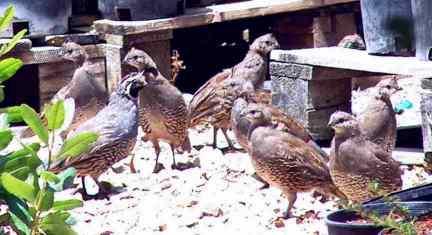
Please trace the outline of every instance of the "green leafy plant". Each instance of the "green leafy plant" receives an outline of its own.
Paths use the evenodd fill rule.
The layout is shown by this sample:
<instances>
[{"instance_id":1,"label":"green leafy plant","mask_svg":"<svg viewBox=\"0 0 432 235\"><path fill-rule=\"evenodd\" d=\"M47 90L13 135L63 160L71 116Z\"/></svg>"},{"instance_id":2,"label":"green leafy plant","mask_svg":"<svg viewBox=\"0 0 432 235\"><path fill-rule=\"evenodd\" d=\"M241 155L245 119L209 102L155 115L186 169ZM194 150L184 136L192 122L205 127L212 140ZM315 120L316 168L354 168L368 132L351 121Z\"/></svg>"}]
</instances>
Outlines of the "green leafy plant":
<instances>
[{"instance_id":1,"label":"green leafy plant","mask_svg":"<svg viewBox=\"0 0 432 235\"><path fill-rule=\"evenodd\" d=\"M48 124L43 123L41 117L30 107L25 104L1 109L0 120L0 203L7 205L8 211L0 215L0 226L9 225L19 234L29 235L46 234L76 234L71 226L74 222L69 210L82 206L82 201L76 199L56 200L56 193L63 190L72 183L77 172L72 168L56 174L49 171L52 161L64 158L77 156L89 149L91 145L97 139L97 135L93 133L84 133L65 141L59 152L55 153L53 148L55 137L63 126L66 113L70 114L74 110L67 110L63 101L59 100L46 106L43 113ZM0 103L4 98L3 87L1 83L12 77L22 65L21 60L14 58L7 58L0 61ZM24 144L19 138L15 136L9 125L13 123L23 121L38 136L39 142ZM10 51L24 35L26 31L21 31L8 42L0 47L0 58ZM0 31L8 27L13 18L14 9L11 5L0 18ZM44 165L38 153L40 148L48 148L48 162ZM11 146L14 139L18 142L20 147ZM0 234L3 234L2 227L0 227Z\"/></svg>"}]
</instances>

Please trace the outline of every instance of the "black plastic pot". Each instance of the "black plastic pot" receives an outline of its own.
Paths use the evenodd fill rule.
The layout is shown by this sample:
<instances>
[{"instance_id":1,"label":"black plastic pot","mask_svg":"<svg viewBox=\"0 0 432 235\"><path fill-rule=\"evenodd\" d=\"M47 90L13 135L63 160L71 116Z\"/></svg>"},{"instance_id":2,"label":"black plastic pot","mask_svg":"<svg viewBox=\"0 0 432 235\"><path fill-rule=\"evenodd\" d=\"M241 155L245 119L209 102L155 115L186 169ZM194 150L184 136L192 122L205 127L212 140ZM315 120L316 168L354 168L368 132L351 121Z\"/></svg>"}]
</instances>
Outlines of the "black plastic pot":
<instances>
[{"instance_id":1,"label":"black plastic pot","mask_svg":"<svg viewBox=\"0 0 432 235\"><path fill-rule=\"evenodd\" d=\"M432 60L432 35L430 31L432 27L432 18L431 14L432 10L432 1L428 0L412 0L412 12L414 20L415 36L416 40L416 57L421 60Z\"/></svg>"},{"instance_id":2,"label":"black plastic pot","mask_svg":"<svg viewBox=\"0 0 432 235\"><path fill-rule=\"evenodd\" d=\"M413 201L432 201L432 183L422 185L407 189L391 193L389 196L395 197L402 202ZM363 204L370 204L383 203L384 201L382 197L379 197L366 202Z\"/></svg>"},{"instance_id":3,"label":"black plastic pot","mask_svg":"<svg viewBox=\"0 0 432 235\"><path fill-rule=\"evenodd\" d=\"M361 0L361 7L363 27L367 51L370 54L408 55L413 52L413 22L411 8L411 0L378 0Z\"/></svg>"},{"instance_id":4,"label":"black plastic pot","mask_svg":"<svg viewBox=\"0 0 432 235\"><path fill-rule=\"evenodd\" d=\"M328 228L328 235L378 235L383 228L375 226L372 224L352 224L347 222L359 219L359 216L355 212L344 210L340 210L327 215L325 222ZM403 207L408 209L410 216L419 216L430 213L432 212L432 202L422 202L402 202L398 203ZM364 205L364 210L372 210L380 215L384 215L390 212L391 208L388 204L384 203L379 203L377 204L372 204Z\"/></svg>"}]
</instances>

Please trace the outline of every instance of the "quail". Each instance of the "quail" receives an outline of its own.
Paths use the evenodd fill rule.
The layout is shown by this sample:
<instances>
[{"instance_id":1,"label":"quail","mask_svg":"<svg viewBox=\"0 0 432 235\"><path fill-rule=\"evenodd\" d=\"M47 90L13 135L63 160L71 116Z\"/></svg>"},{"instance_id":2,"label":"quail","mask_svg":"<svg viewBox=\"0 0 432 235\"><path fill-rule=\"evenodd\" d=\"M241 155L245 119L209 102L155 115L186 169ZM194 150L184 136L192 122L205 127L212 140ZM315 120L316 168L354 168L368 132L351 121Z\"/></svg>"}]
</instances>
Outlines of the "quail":
<instances>
[{"instance_id":1,"label":"quail","mask_svg":"<svg viewBox=\"0 0 432 235\"><path fill-rule=\"evenodd\" d=\"M366 46L363 39L362 39L360 35L356 34L352 34L354 35L348 35L343 38L338 44L337 46L340 47L352 49L363 50L367 49L366 48Z\"/></svg>"},{"instance_id":2,"label":"quail","mask_svg":"<svg viewBox=\"0 0 432 235\"><path fill-rule=\"evenodd\" d=\"M401 171L398 163L391 157L391 153L387 152L378 145L368 140L366 136L361 132L358 120L350 114L339 111L331 115L329 125L334 129L335 135L332 142L330 157L330 172L333 180L338 188L347 196L349 200L356 202L363 202L377 196L370 186L375 183L378 183L379 188L382 193L387 193L401 189L402 184L401 175Z\"/></svg>"},{"instance_id":3,"label":"quail","mask_svg":"<svg viewBox=\"0 0 432 235\"><path fill-rule=\"evenodd\" d=\"M372 98L365 109L365 111L358 116L361 131L365 134L365 136L373 142L383 147L386 151L390 152L395 148L397 130L396 115L389 97L401 89L398 84L396 76L390 79L381 81L376 85L378 94Z\"/></svg>"},{"instance_id":4,"label":"quail","mask_svg":"<svg viewBox=\"0 0 432 235\"><path fill-rule=\"evenodd\" d=\"M75 105L75 109L74 118L69 128L65 130L64 135L73 130L82 123L94 116L108 103L109 96L104 86L100 84L96 81L95 67L96 66L89 61L87 52L79 45L73 42L65 42L62 47L61 57L66 60L72 61L77 67L70 82L56 93L52 99L53 101L60 100L64 100L69 98L73 98ZM32 129L26 129L21 136L25 138L33 135Z\"/></svg>"},{"instance_id":5,"label":"quail","mask_svg":"<svg viewBox=\"0 0 432 235\"><path fill-rule=\"evenodd\" d=\"M155 149L156 157L156 162L153 172L159 172L158 162L160 151L159 141L165 141L170 145L172 152L173 164L173 168L176 168L175 157L175 150L182 152L191 152L191 146L188 134L189 121L188 117L187 106L181 92L174 86L161 74L152 58L146 52L136 49L132 49L125 57L124 62L134 67L139 71L143 71L148 83L143 89L143 95L140 101L140 124L145 134L143 141L151 141Z\"/></svg>"},{"instance_id":6,"label":"quail","mask_svg":"<svg viewBox=\"0 0 432 235\"><path fill-rule=\"evenodd\" d=\"M246 111L241 119L246 119L250 124L248 136L250 143L250 149L249 153L254 167L259 176L271 185L280 189L288 199L289 203L285 216L289 216L296 199L297 192L303 192L315 189L325 194L330 194L344 198L344 195L336 187L332 181L326 162L322 158L316 150L301 139L287 132L283 132L272 127L271 117L262 110L251 109Z\"/></svg>"},{"instance_id":7,"label":"quail","mask_svg":"<svg viewBox=\"0 0 432 235\"><path fill-rule=\"evenodd\" d=\"M251 123L249 123L246 119L242 118L246 113L257 111L262 113L266 118L271 121L275 129L292 134L293 135L307 143L318 151L322 157L324 161L328 162L329 157L319 146L313 139L305 127L295 119L284 113L279 109L269 104L263 103L254 103L253 101L247 102L251 100L249 95L245 97L249 97L248 101L243 98L238 98L234 103L231 114L231 120L233 131L239 144L245 149L248 150L249 146L247 135L249 131Z\"/></svg>"},{"instance_id":8,"label":"quail","mask_svg":"<svg viewBox=\"0 0 432 235\"><path fill-rule=\"evenodd\" d=\"M143 74L135 73L127 76L120 82L116 90L111 94L108 105L106 106L93 117L89 119L76 128L73 132L69 133L67 137L72 137L84 132L93 132L98 134L98 139L90 148L87 152L83 153L79 156L71 158L58 159L53 164L50 170L57 173L69 167L74 167L77 171L77 175L81 177L85 196L88 196L84 181L84 176L91 176L99 186L99 192L103 194L108 193L98 180L98 177L108 169L115 163L127 157L135 145L138 128L138 109L137 104L139 92L146 84Z\"/></svg>"},{"instance_id":9,"label":"quail","mask_svg":"<svg viewBox=\"0 0 432 235\"><path fill-rule=\"evenodd\" d=\"M243 60L232 68L231 69L227 69L217 74L209 80L195 92L194 96L191 101L189 107L191 122L191 128L201 123L208 122L213 125L214 136L213 139L213 147L216 148L217 144L217 129L221 129L229 145L229 148L233 148L232 142L227 136L226 130L230 128L229 121L229 109L224 121L219 118L212 118L210 115L209 108L214 110L222 106L212 107L215 101L214 99L221 99L221 97L215 96L215 93L219 92L219 89L226 89L220 84L228 78L237 79L243 79L251 82L254 88L257 89L261 88L266 78L269 52L274 49L279 47L279 44L276 39L272 34L266 34L260 37L259 37L251 44L248 52ZM218 113L220 113L226 110L219 110ZM216 120L217 122L211 121Z\"/></svg>"}]
</instances>

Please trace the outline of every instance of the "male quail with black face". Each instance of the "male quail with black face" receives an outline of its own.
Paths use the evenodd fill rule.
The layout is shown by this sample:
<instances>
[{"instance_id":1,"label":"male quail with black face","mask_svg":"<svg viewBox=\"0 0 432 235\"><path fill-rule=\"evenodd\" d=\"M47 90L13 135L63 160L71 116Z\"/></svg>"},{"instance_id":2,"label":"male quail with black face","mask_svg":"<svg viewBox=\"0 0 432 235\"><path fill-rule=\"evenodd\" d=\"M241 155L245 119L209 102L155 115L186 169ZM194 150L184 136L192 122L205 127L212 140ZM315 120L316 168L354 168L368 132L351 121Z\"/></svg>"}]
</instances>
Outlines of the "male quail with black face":
<instances>
[{"instance_id":1,"label":"male quail with black face","mask_svg":"<svg viewBox=\"0 0 432 235\"><path fill-rule=\"evenodd\" d=\"M138 125L138 109L137 104L139 92L146 84L145 80L142 74L137 73L129 75L122 80L115 91L111 95L108 105L99 112L92 118L83 123L67 136L72 137L80 133L87 132L93 132L99 135L97 140L88 151L77 157L61 159L54 162L50 170L54 172L58 172L70 167L74 167L77 171L77 175L82 177L83 183L84 193L87 194L84 183L84 176L91 176L99 186L100 192L106 193L97 178L115 163L127 157L135 145L136 141Z\"/></svg>"}]
</instances>

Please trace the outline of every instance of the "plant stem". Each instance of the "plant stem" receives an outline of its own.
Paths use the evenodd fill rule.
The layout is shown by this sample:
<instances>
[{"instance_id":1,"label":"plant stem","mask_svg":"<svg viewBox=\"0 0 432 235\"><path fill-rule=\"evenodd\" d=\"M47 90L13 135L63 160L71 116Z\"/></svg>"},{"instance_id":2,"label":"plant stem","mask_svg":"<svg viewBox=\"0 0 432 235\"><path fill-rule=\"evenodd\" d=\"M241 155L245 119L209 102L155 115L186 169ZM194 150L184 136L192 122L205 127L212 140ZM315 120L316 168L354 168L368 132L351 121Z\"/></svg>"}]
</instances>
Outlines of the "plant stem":
<instances>
[{"instance_id":1,"label":"plant stem","mask_svg":"<svg viewBox=\"0 0 432 235\"><path fill-rule=\"evenodd\" d=\"M52 159L52 148L54 143L55 137L55 130L53 130L51 134L51 139L52 140L48 141L48 159L47 170L51 169L50 168L51 163Z\"/></svg>"},{"instance_id":2,"label":"plant stem","mask_svg":"<svg viewBox=\"0 0 432 235\"><path fill-rule=\"evenodd\" d=\"M41 211L37 211L35 217L31 226L31 235L38 235L39 227L38 229L40 217Z\"/></svg>"}]
</instances>

